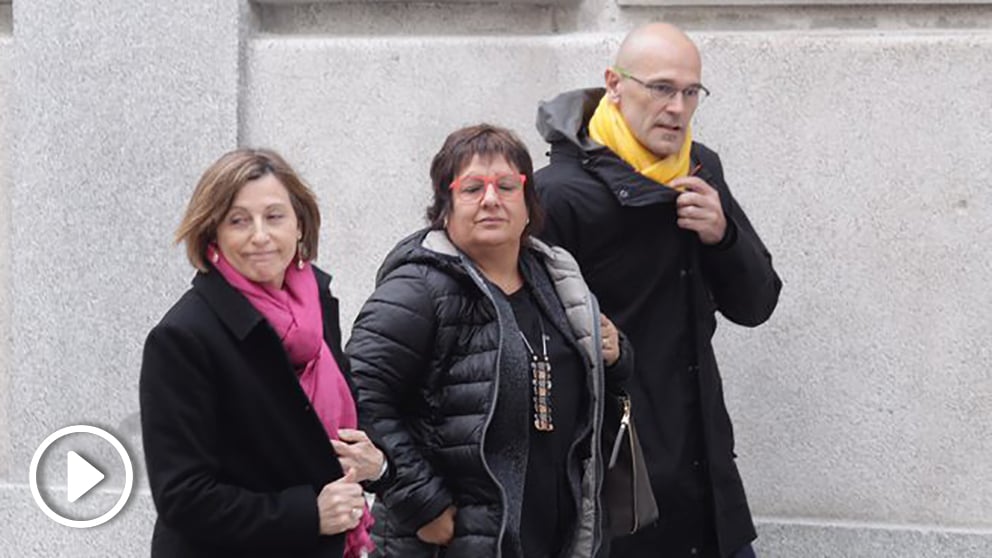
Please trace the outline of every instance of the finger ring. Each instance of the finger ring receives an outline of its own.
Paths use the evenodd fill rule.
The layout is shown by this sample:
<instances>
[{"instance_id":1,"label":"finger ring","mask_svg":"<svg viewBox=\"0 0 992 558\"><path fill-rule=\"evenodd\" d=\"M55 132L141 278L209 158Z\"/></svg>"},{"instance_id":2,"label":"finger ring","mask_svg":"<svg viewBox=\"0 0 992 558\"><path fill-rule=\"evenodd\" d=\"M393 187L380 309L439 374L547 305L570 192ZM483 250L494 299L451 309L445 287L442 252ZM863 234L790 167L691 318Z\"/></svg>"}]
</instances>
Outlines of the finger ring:
<instances>
[{"instance_id":1,"label":"finger ring","mask_svg":"<svg viewBox=\"0 0 992 558\"><path fill-rule=\"evenodd\" d=\"M356 519L360 518L363 512L364 511L360 508L355 508L351 509L351 514L354 519Z\"/></svg>"}]
</instances>

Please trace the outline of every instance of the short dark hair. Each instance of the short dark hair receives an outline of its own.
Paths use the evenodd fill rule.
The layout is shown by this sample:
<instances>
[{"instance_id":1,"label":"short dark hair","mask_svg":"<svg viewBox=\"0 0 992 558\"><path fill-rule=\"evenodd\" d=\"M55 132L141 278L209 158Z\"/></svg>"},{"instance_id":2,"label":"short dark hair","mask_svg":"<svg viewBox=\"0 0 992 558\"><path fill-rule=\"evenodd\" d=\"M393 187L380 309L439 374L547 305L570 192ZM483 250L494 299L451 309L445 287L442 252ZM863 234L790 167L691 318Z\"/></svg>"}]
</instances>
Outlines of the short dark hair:
<instances>
[{"instance_id":1,"label":"short dark hair","mask_svg":"<svg viewBox=\"0 0 992 558\"><path fill-rule=\"evenodd\" d=\"M459 129L449 135L431 163L430 173L433 189L433 200L425 213L430 228L437 230L444 229L446 220L452 210L452 195L450 185L458 175L477 155L484 158L502 157L519 172L525 175L524 198L530 221L523 231L524 237L540 232L544 222L544 214L534 187L533 164L527 148L511 130L485 123Z\"/></svg>"},{"instance_id":2,"label":"short dark hair","mask_svg":"<svg viewBox=\"0 0 992 558\"><path fill-rule=\"evenodd\" d=\"M205 261L208 244L216 240L217 227L230 209L237 194L246 183L270 174L276 177L287 190L302 233L299 258L311 261L317 257L320 223L319 207L313 192L279 154L271 150L242 148L224 154L205 171L195 188L175 237L176 243L185 242L188 259L192 266L202 271L209 269Z\"/></svg>"}]
</instances>

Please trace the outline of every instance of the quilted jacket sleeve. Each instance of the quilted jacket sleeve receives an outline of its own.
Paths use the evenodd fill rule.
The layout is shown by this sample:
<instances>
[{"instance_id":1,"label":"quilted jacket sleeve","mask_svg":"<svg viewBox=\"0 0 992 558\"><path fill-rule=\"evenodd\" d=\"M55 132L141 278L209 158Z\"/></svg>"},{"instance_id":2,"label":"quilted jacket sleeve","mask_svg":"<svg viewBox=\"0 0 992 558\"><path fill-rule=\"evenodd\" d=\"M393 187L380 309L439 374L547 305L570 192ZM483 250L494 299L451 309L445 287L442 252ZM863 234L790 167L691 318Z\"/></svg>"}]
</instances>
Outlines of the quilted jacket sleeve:
<instances>
[{"instance_id":1,"label":"quilted jacket sleeve","mask_svg":"<svg viewBox=\"0 0 992 558\"><path fill-rule=\"evenodd\" d=\"M346 349L357 388L361 425L377 446L386 453L392 470L392 482L379 488L377 495L390 511L390 517L404 530L411 533L440 515L445 508L453 503L453 498L424 455L422 441L414 426L417 421L413 413L429 370L437 329L434 301L422 268L409 264L395 269L384 278L359 313Z\"/></svg>"}]
</instances>

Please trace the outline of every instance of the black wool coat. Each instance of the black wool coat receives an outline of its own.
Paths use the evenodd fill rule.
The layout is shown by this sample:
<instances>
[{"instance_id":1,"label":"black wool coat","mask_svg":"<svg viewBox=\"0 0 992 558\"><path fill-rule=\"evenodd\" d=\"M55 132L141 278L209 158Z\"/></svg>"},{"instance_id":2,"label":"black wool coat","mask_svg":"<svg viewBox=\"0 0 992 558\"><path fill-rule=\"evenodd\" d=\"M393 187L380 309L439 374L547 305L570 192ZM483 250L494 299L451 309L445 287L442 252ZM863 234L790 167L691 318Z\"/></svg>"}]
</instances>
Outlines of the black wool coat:
<instances>
[{"instance_id":1,"label":"black wool coat","mask_svg":"<svg viewBox=\"0 0 992 558\"><path fill-rule=\"evenodd\" d=\"M316 497L323 486L342 476L342 469L323 426L304 393L278 336L260 313L216 271L196 274L192 286L149 333L145 346L139 388L144 448L148 477L158 516L154 530L151 554L153 558L239 557L341 557L345 536L320 536ZM329 290L330 276L314 268L319 288L326 341L347 379L347 361L341 353L338 303Z\"/></svg>"},{"instance_id":2,"label":"black wool coat","mask_svg":"<svg viewBox=\"0 0 992 558\"><path fill-rule=\"evenodd\" d=\"M735 462L733 429L724 401L721 379L711 342L716 326L715 311L739 325L756 326L768 319L776 305L781 285L769 254L727 186L718 155L701 144L692 145L692 165L702 165L698 175L719 191L728 226L725 238L717 246L703 246L695 234L677 227L675 201L678 193L642 175L608 149L589 141L585 127L603 93L602 89L568 92L540 107L537 127L551 144L550 164L536 173L535 184L548 216L544 239L573 253L602 309L631 340L636 354L635 375L628 381L635 419L661 516L659 526L668 542L666 549L648 548L644 556L689 556L716 543L719 557L729 555L756 537L744 490Z\"/></svg>"}]
</instances>

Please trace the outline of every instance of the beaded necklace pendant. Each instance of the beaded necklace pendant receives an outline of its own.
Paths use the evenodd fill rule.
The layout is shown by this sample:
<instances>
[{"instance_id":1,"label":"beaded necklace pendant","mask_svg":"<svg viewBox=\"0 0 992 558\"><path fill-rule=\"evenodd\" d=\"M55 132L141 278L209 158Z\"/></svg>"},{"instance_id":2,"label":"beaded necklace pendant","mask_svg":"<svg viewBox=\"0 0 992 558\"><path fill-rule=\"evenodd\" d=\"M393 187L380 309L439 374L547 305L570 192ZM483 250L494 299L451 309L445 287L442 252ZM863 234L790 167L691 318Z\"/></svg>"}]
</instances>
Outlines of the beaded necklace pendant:
<instances>
[{"instance_id":1,"label":"beaded necklace pendant","mask_svg":"<svg viewBox=\"0 0 992 558\"><path fill-rule=\"evenodd\" d=\"M530 365L532 380L532 398L534 419L533 423L536 430L544 432L554 431L554 426L552 417L551 396L552 383L551 374L551 365L547 349L548 336L544 333L543 322L539 317L542 350L541 355L537 353L522 331L519 332L530 356Z\"/></svg>"}]
</instances>

